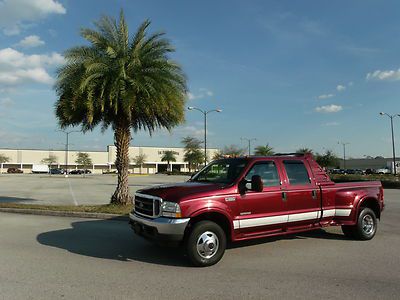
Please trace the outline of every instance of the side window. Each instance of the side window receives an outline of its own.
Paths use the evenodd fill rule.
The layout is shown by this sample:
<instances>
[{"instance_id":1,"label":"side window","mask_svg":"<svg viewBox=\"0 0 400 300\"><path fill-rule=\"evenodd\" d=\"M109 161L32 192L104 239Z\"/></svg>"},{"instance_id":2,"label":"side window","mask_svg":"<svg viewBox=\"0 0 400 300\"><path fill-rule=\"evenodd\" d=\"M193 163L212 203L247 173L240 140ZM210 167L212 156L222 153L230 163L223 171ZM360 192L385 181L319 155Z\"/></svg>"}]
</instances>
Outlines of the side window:
<instances>
[{"instance_id":1,"label":"side window","mask_svg":"<svg viewBox=\"0 0 400 300\"><path fill-rule=\"evenodd\" d=\"M291 160L287 161L283 161L285 168L289 181L290 185L299 185L310 184L310 178L306 168L303 163L303 162L299 161Z\"/></svg>"},{"instance_id":2,"label":"side window","mask_svg":"<svg viewBox=\"0 0 400 300\"><path fill-rule=\"evenodd\" d=\"M247 174L245 178L248 181L250 181L253 175L258 175L262 178L264 186L269 187L274 186L278 186L280 185L280 181L276 166L275 166L274 162L270 161L266 162L256 163L250 170Z\"/></svg>"}]
</instances>

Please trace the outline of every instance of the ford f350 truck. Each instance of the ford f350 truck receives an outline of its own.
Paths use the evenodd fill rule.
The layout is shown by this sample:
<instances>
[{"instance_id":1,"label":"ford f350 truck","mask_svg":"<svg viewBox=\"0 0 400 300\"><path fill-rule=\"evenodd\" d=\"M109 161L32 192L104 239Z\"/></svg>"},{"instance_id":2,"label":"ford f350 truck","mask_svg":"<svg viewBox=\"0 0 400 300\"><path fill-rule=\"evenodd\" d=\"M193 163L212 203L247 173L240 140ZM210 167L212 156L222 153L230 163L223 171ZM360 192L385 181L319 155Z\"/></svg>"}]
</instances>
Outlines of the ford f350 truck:
<instances>
[{"instance_id":1,"label":"ford f350 truck","mask_svg":"<svg viewBox=\"0 0 400 300\"><path fill-rule=\"evenodd\" d=\"M266 157L245 157L224 159L213 161L192 177L188 182L151 187L140 190L135 194L133 210L130 214L130 223L136 234L149 239L162 242L175 242L184 246L188 257L195 266L208 266L217 263L223 256L227 242L232 242L279 235L296 233L331 226L341 226L344 234L349 237L361 240L368 240L373 238L377 230L377 219L380 219L384 204L383 188L380 181L341 183L333 183L327 174L316 162L310 154L298 155L291 154Z\"/></svg>"}]
</instances>

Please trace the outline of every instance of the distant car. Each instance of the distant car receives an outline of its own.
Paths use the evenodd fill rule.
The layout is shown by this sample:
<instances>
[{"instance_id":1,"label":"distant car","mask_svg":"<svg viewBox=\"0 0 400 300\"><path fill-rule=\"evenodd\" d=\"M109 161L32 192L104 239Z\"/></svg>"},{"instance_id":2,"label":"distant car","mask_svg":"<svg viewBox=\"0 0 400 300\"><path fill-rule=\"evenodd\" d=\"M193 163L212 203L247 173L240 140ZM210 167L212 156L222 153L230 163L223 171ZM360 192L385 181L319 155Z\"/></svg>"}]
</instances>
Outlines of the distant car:
<instances>
[{"instance_id":1,"label":"distant car","mask_svg":"<svg viewBox=\"0 0 400 300\"><path fill-rule=\"evenodd\" d=\"M377 169L376 172L378 174L391 174L391 173L390 169L386 168L379 168L381 169Z\"/></svg>"},{"instance_id":2,"label":"distant car","mask_svg":"<svg viewBox=\"0 0 400 300\"><path fill-rule=\"evenodd\" d=\"M7 173L14 174L19 174L23 173L23 171L17 168L8 168L7 171Z\"/></svg>"},{"instance_id":3,"label":"distant car","mask_svg":"<svg viewBox=\"0 0 400 300\"><path fill-rule=\"evenodd\" d=\"M369 168L365 170L365 174L369 175L374 174L376 174L376 170L374 169Z\"/></svg>"},{"instance_id":4,"label":"distant car","mask_svg":"<svg viewBox=\"0 0 400 300\"><path fill-rule=\"evenodd\" d=\"M50 169L50 174L56 174L54 175L60 174L64 174L64 170L62 169L54 168L56 169Z\"/></svg>"},{"instance_id":5,"label":"distant car","mask_svg":"<svg viewBox=\"0 0 400 300\"><path fill-rule=\"evenodd\" d=\"M75 175L87 174L89 174L93 173L91 171L87 169L83 170L82 169L78 169L76 170L72 170L68 173L70 174Z\"/></svg>"}]
</instances>

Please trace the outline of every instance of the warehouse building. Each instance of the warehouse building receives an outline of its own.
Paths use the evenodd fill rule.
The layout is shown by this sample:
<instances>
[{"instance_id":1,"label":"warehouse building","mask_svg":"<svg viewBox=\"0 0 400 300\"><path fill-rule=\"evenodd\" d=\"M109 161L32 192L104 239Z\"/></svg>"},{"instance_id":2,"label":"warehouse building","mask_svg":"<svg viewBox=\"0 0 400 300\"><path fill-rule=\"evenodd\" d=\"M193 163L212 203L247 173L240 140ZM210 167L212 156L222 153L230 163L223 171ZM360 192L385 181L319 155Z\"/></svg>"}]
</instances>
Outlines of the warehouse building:
<instances>
[{"instance_id":1,"label":"warehouse building","mask_svg":"<svg viewBox=\"0 0 400 300\"><path fill-rule=\"evenodd\" d=\"M43 165L43 160L52 156L56 158L56 163L51 167L71 170L83 168L75 163L79 152L84 152L89 154L93 164L89 168L92 172L98 174L115 171L116 149L114 145L107 146L107 151L80 151L72 150L68 151L68 157L66 150L43 150L21 149L0 149L0 153L9 158L9 162L0 165L1 172L7 172L7 168L17 168L21 170L25 173L31 173L34 165ZM185 172L189 171L188 163L184 161L184 148L178 147L152 147L132 146L129 150L129 155L131 160L130 169L130 173L139 173L152 174L167 171L168 166L167 162L160 161L166 151L174 151L176 162L170 162L170 169L173 170ZM145 162L141 167L135 164L134 158L140 155L145 155ZM218 149L207 149L208 157L212 157Z\"/></svg>"}]
</instances>

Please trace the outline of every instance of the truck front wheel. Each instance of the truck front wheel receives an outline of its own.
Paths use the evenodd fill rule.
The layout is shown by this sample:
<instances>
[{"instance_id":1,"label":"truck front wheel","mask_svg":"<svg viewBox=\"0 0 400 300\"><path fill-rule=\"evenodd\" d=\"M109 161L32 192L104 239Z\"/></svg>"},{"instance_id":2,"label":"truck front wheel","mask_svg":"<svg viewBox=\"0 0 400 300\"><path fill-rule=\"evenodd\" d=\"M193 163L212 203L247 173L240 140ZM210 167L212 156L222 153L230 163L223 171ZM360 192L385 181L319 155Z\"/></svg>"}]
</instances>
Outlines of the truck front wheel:
<instances>
[{"instance_id":1,"label":"truck front wheel","mask_svg":"<svg viewBox=\"0 0 400 300\"><path fill-rule=\"evenodd\" d=\"M219 261L224 254L226 246L226 236L224 230L219 225L214 222L205 220L194 224L186 239L185 244L187 254L193 265L201 267L211 266Z\"/></svg>"},{"instance_id":2,"label":"truck front wheel","mask_svg":"<svg viewBox=\"0 0 400 300\"><path fill-rule=\"evenodd\" d=\"M342 230L345 235L349 237L354 238L361 240L369 240L373 238L376 232L377 228L377 219L375 214L373 210L369 208L363 208L360 212L358 219L357 224L353 226L342 226Z\"/></svg>"}]
</instances>

